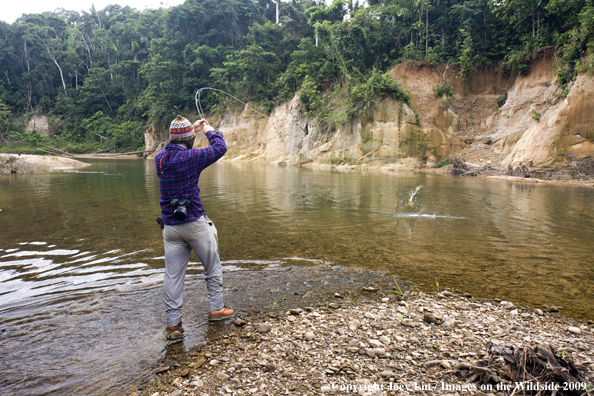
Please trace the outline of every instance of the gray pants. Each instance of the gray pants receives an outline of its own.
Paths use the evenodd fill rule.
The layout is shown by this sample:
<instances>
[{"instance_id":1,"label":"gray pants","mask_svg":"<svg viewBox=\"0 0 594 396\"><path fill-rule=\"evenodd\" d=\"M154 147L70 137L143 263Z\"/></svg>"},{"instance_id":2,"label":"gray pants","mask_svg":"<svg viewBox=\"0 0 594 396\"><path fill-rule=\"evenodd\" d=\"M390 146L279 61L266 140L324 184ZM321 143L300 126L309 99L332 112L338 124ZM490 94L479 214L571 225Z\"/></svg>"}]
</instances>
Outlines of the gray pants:
<instances>
[{"instance_id":1,"label":"gray pants","mask_svg":"<svg viewBox=\"0 0 594 396\"><path fill-rule=\"evenodd\" d=\"M192 250L196 253L203 266L208 293L207 301L208 311L216 311L224 307L223 296L222 269L219 256L217 231L212 221L205 215L197 220L173 226L165 225L163 235L165 254L165 273L163 290L166 309L167 327L177 326L181 322L182 314L184 281L189 258Z\"/></svg>"}]
</instances>

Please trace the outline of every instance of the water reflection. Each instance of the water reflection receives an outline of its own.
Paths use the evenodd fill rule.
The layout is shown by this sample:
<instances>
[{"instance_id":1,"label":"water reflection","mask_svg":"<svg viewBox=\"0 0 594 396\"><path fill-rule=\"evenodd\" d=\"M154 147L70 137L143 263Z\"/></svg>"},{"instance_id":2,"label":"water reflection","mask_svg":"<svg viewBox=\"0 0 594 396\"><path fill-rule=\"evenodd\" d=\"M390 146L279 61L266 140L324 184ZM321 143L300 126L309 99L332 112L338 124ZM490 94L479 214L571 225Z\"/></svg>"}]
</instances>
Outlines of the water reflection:
<instances>
[{"instance_id":1,"label":"water reflection","mask_svg":"<svg viewBox=\"0 0 594 396\"><path fill-rule=\"evenodd\" d=\"M255 286L250 274L276 273L289 263L313 266L332 264L353 268L382 269L426 285L430 291L437 280L440 285L468 291L479 297L497 297L523 304L564 306L567 313L579 318L594 318L594 293L589 286L594 279L591 244L594 239L594 192L591 188L510 183L496 180L450 178L412 174L341 173L226 161L210 168L201 176L201 195L209 216L217 225L226 280L242 294L233 301L238 309L256 309L271 297ZM60 389L85 389L89 393L106 392L77 382L94 365L106 384L118 384L117 370L128 371L131 365L149 365L162 348L163 311L160 290L163 268L162 235L154 219L159 215L158 184L152 161L102 160L81 171L0 177L0 348L4 367L12 367L0 382L0 388L28 389L28 394L41 394ZM200 264L193 254L188 271L187 290L192 291L189 318L194 318L196 331L185 340L188 345L201 341L208 331L203 311L205 292ZM406 203L417 185L422 185L413 208ZM137 375L149 375L139 368Z\"/></svg>"}]
</instances>

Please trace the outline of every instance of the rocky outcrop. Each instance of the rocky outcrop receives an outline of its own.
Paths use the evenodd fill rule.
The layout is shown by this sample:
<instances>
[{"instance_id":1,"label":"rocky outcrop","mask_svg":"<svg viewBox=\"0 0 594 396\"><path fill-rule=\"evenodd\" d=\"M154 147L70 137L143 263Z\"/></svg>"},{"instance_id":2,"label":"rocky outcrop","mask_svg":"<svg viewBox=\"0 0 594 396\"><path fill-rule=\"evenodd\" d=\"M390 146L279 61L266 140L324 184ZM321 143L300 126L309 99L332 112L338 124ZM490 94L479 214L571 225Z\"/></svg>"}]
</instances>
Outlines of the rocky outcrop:
<instances>
[{"instance_id":1,"label":"rocky outcrop","mask_svg":"<svg viewBox=\"0 0 594 396\"><path fill-rule=\"evenodd\" d=\"M164 140L165 138L161 132L161 129L157 123L152 123L149 127L145 132L144 136L145 144L145 151L155 150L146 157L148 158L154 158L159 151L164 147Z\"/></svg>"},{"instance_id":2,"label":"rocky outcrop","mask_svg":"<svg viewBox=\"0 0 594 396\"><path fill-rule=\"evenodd\" d=\"M229 149L227 159L277 161L298 165L313 162L324 164L353 163L381 164L392 163L414 166L457 156L478 164L531 162L535 165L543 165L591 156L594 152L594 78L581 74L565 91L556 85L554 60L549 50L542 50L530 64L530 72L522 76L509 76L502 73L498 67L485 67L474 71L468 81L463 81L455 68L443 66L435 68L423 62L410 62L399 64L391 70L391 75L412 95L409 105L388 98L377 103L371 109L332 131L318 127L314 120L309 119L297 95L291 101L278 106L269 117L262 116L246 106L242 111L229 111L219 120L217 127L224 132ZM450 84L454 90L453 98L435 96L433 88L442 83ZM155 144L158 134L149 130L147 134L155 137L150 144Z\"/></svg>"},{"instance_id":3,"label":"rocky outcrop","mask_svg":"<svg viewBox=\"0 0 594 396\"><path fill-rule=\"evenodd\" d=\"M40 114L36 114L31 117L28 123L26 129L27 132L38 132L42 136L50 136L50 132L49 117L45 115Z\"/></svg>"}]
</instances>

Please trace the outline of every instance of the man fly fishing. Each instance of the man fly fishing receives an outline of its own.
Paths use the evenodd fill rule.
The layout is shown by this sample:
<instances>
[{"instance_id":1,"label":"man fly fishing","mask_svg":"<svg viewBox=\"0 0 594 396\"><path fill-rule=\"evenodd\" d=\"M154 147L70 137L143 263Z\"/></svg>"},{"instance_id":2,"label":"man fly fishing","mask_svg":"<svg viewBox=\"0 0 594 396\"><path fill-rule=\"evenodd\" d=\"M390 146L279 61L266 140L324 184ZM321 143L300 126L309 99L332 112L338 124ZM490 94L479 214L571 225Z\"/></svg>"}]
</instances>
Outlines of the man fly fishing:
<instances>
[{"instance_id":1,"label":"man fly fishing","mask_svg":"<svg viewBox=\"0 0 594 396\"><path fill-rule=\"evenodd\" d=\"M189 258L192 250L196 253L204 269L204 275L208 291L207 302L209 321L216 321L230 317L234 314L234 310L226 307L223 301L222 269L219 255L217 231L212 221L206 216L200 196L198 184L200 175L203 170L218 160L226 153L227 149L222 133L214 130L205 119L197 120L193 125L185 118L179 116L170 123L169 135L170 141L155 158L156 170L159 179L161 215L160 225L163 229L163 235L165 254L165 274L163 288L168 332L183 331L183 321L182 314L184 281ZM194 141L205 136L209 139L209 147L202 149L193 149Z\"/></svg>"}]
</instances>

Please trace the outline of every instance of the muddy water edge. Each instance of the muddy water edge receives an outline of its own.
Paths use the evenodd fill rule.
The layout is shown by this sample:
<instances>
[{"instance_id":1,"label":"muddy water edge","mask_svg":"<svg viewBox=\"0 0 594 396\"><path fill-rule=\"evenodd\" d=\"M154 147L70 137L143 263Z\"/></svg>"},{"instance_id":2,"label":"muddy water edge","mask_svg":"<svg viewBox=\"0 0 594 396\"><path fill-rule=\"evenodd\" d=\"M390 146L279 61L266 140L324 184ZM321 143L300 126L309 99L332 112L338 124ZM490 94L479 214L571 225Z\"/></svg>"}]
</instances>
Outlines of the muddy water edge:
<instances>
[{"instance_id":1,"label":"muddy water edge","mask_svg":"<svg viewBox=\"0 0 594 396\"><path fill-rule=\"evenodd\" d=\"M577 319L594 319L594 294L590 286L594 278L590 244L594 237L594 189L576 186L528 185L499 180L465 179L407 173L347 173L279 167L273 165L222 162L205 171L200 184L207 213L217 226L225 275L227 301L242 315L266 314L333 300L334 293L361 292L363 287L376 287L386 293L395 289L396 277L423 285L428 292L443 286L464 291L478 297L499 298L530 306L562 306L566 314ZM162 237L154 219L158 216L158 183L151 161L91 160L92 166L80 170L0 177L0 344L2 351L0 388L3 394L114 394L148 380L156 361L166 353L160 284L163 271ZM200 263L192 256L186 281L185 313L188 328L184 346L188 348L221 336L226 325L208 326L204 309L205 290ZM413 207L406 205L412 191L422 185Z\"/></svg>"}]
</instances>

